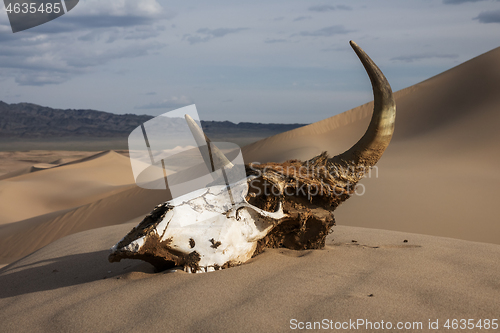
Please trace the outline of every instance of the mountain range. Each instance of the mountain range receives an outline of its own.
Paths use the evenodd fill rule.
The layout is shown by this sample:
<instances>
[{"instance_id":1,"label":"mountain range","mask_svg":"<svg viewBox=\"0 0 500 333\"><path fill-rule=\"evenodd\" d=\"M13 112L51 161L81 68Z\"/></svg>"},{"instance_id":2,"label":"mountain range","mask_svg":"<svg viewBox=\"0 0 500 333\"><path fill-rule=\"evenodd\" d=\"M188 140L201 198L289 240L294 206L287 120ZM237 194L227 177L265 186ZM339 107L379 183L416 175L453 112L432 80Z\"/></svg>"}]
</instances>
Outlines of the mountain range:
<instances>
[{"instance_id":1,"label":"mountain range","mask_svg":"<svg viewBox=\"0 0 500 333\"><path fill-rule=\"evenodd\" d=\"M78 138L125 138L138 126L155 117L148 115L122 114L122 115L87 109L68 109L64 110L51 108L29 103L10 104L0 101L0 138L15 138L32 139L39 138L43 139L67 137ZM201 124L206 134L210 137L220 139L226 135L232 136L236 135L269 136L304 126L306 124L268 124L243 122L236 124L229 121L202 121Z\"/></svg>"}]
</instances>

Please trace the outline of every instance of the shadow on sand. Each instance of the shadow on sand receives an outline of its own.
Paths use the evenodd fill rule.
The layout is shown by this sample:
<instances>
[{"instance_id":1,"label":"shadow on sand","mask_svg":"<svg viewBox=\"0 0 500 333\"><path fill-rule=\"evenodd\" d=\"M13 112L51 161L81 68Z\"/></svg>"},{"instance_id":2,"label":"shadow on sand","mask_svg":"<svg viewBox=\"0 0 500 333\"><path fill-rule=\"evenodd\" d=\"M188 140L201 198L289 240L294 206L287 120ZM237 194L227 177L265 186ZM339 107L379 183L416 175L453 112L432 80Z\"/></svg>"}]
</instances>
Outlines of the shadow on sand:
<instances>
[{"instance_id":1,"label":"shadow on sand","mask_svg":"<svg viewBox=\"0 0 500 333\"><path fill-rule=\"evenodd\" d=\"M107 258L109 254L109 249L100 251L69 255L50 259L31 262L30 260L31 255L27 257L0 269L0 298L6 298L36 292L50 290L87 283L91 283L95 281L114 278L143 278L155 274L153 266L143 262L135 260L122 260L121 262L112 264L108 262Z\"/></svg>"}]
</instances>

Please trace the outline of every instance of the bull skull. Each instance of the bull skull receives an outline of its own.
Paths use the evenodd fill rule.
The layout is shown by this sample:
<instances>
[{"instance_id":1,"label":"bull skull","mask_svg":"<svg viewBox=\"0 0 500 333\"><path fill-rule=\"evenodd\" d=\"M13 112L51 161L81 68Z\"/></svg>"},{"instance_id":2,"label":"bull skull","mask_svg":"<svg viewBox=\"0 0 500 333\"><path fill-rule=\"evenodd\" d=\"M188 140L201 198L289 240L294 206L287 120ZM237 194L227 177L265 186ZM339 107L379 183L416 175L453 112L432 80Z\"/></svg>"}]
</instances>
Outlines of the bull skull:
<instances>
[{"instance_id":1,"label":"bull skull","mask_svg":"<svg viewBox=\"0 0 500 333\"><path fill-rule=\"evenodd\" d=\"M250 164L245 166L247 178L229 186L214 186L190 193L159 205L137 226L112 248L108 261L115 262L124 258L145 260L160 270L180 265L188 272L206 272L238 265L245 262L268 247L284 247L297 250L322 248L325 244L325 239L335 224L333 213L334 209L353 194L356 184L380 158L391 140L394 128L396 108L390 85L380 70L359 46L351 41L351 45L365 67L372 84L374 95L374 111L367 131L355 145L342 154L332 157L325 152L305 162L293 160L282 163ZM190 118L186 117L193 134L200 139L202 132ZM222 164L231 167L230 163L220 151L212 151Z\"/></svg>"}]
</instances>

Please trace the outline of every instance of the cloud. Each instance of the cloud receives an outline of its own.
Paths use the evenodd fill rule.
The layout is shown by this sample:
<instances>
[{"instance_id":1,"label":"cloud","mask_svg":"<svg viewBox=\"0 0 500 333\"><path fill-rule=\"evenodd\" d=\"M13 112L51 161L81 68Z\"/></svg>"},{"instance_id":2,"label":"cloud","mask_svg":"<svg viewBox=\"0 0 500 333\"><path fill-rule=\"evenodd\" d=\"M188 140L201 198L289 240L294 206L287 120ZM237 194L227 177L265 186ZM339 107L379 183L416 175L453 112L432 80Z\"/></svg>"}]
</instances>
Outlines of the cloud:
<instances>
[{"instance_id":1,"label":"cloud","mask_svg":"<svg viewBox=\"0 0 500 333\"><path fill-rule=\"evenodd\" d=\"M322 52L326 52L339 51L343 51L350 50L346 47L342 46L343 47L329 47L321 49L319 50Z\"/></svg>"},{"instance_id":2,"label":"cloud","mask_svg":"<svg viewBox=\"0 0 500 333\"><path fill-rule=\"evenodd\" d=\"M96 28L103 27L127 27L139 25L146 25L162 19L170 19L174 17L175 13L164 9L156 0L144 0L140 1L132 0L116 0L110 1L90 0L81 3L78 9L71 18L72 23L80 27Z\"/></svg>"},{"instance_id":3,"label":"cloud","mask_svg":"<svg viewBox=\"0 0 500 333\"><path fill-rule=\"evenodd\" d=\"M69 79L69 74L60 74L52 72L45 71L43 72L38 72L33 75L27 74L23 74L16 76L15 81L17 83L21 86L41 86L51 84L59 84L65 82Z\"/></svg>"},{"instance_id":4,"label":"cloud","mask_svg":"<svg viewBox=\"0 0 500 333\"><path fill-rule=\"evenodd\" d=\"M483 0L443 0L443 3L446 4L460 4L468 2L474 2L485 1Z\"/></svg>"},{"instance_id":5,"label":"cloud","mask_svg":"<svg viewBox=\"0 0 500 333\"><path fill-rule=\"evenodd\" d=\"M197 30L197 33L199 33L207 35L214 37L222 37L226 35L231 33L235 33L241 31L249 29L247 28L224 28L212 29L205 28Z\"/></svg>"},{"instance_id":6,"label":"cloud","mask_svg":"<svg viewBox=\"0 0 500 333\"><path fill-rule=\"evenodd\" d=\"M293 20L294 22L298 21L307 20L305 19L310 19L313 17L309 16L300 16L298 17Z\"/></svg>"},{"instance_id":7,"label":"cloud","mask_svg":"<svg viewBox=\"0 0 500 333\"><path fill-rule=\"evenodd\" d=\"M335 10L335 7L330 5L314 5L316 6L311 6L307 9L310 11L322 12L333 11Z\"/></svg>"},{"instance_id":8,"label":"cloud","mask_svg":"<svg viewBox=\"0 0 500 333\"><path fill-rule=\"evenodd\" d=\"M488 11L482 12L475 18L473 19L477 20L482 23L500 23L500 10L495 10L497 11Z\"/></svg>"},{"instance_id":9,"label":"cloud","mask_svg":"<svg viewBox=\"0 0 500 333\"><path fill-rule=\"evenodd\" d=\"M215 29L201 28L196 31L196 35L189 34L183 35L183 40L187 40L191 45L203 42L207 42L212 39L217 38L221 38L229 34L237 33L241 31L248 30L248 28L219 28Z\"/></svg>"},{"instance_id":10,"label":"cloud","mask_svg":"<svg viewBox=\"0 0 500 333\"><path fill-rule=\"evenodd\" d=\"M157 53L166 43L155 41L166 29L163 20L173 18L175 14L166 10L155 0L144 0L140 2L133 0L117 0L109 1L89 0L80 2L78 7L68 15L62 16L55 20L14 35L6 24L0 24L0 41L2 45L0 52L0 67L4 76L13 78L18 85L29 86L38 86L59 84L67 81L75 76L91 72L93 68L103 65L118 59L139 57Z\"/></svg>"},{"instance_id":11,"label":"cloud","mask_svg":"<svg viewBox=\"0 0 500 333\"><path fill-rule=\"evenodd\" d=\"M105 41L105 43L112 43L119 40L144 40L157 37L165 30L165 26L137 26L139 27L121 28L95 29L76 38L80 41L85 42L92 42Z\"/></svg>"},{"instance_id":12,"label":"cloud","mask_svg":"<svg viewBox=\"0 0 500 333\"><path fill-rule=\"evenodd\" d=\"M396 61L411 62L417 61L425 59L436 58L442 58L453 59L458 58L458 54L448 54L428 53L423 53L419 54L405 55L391 58L390 60Z\"/></svg>"},{"instance_id":13,"label":"cloud","mask_svg":"<svg viewBox=\"0 0 500 333\"><path fill-rule=\"evenodd\" d=\"M59 84L67 81L75 76L87 73L94 67L105 64L117 59L138 57L153 54L166 45L156 42L129 42L114 46L94 44L92 48L86 43L73 42L76 38L62 35L55 39L53 35L40 35L36 36L25 34L26 38L20 38L19 40L5 43L0 51L0 66L3 77L13 77L18 84L24 86L41 86L51 84Z\"/></svg>"},{"instance_id":14,"label":"cloud","mask_svg":"<svg viewBox=\"0 0 500 333\"><path fill-rule=\"evenodd\" d=\"M154 51L161 49L167 45L154 42L148 43L137 43L119 47L114 47L103 50L96 50L92 49L80 50L79 53L65 60L66 64L72 67L83 68L91 67L108 63L110 61L123 58L133 58L150 54Z\"/></svg>"},{"instance_id":15,"label":"cloud","mask_svg":"<svg viewBox=\"0 0 500 333\"><path fill-rule=\"evenodd\" d=\"M73 30L84 28L90 28L94 29L99 28L122 27L128 27L140 25L144 25L153 23L153 21L150 17L133 15L127 16L98 15L97 15L92 16L79 16L73 17L71 21L71 25L73 25Z\"/></svg>"},{"instance_id":16,"label":"cloud","mask_svg":"<svg viewBox=\"0 0 500 333\"><path fill-rule=\"evenodd\" d=\"M102 0L88 0L80 2L78 8L80 14L91 15L100 14L104 12L114 16L124 16L135 15L135 14L143 16L153 16L163 12L162 6L155 0L143 0L139 1L133 0L116 0L103 2Z\"/></svg>"},{"instance_id":17,"label":"cloud","mask_svg":"<svg viewBox=\"0 0 500 333\"><path fill-rule=\"evenodd\" d=\"M70 68L65 62L61 60L61 55L56 52L47 52L54 44L45 36L32 37L31 35L25 34L31 38L22 38L18 40L5 43L0 53L0 65L3 77L12 77L17 84L24 86L42 86L48 84L59 84L69 80L72 75L82 74L84 70L76 68Z\"/></svg>"},{"instance_id":18,"label":"cloud","mask_svg":"<svg viewBox=\"0 0 500 333\"><path fill-rule=\"evenodd\" d=\"M345 5L337 5L337 9L341 10L345 10L348 11L352 10L352 7Z\"/></svg>"},{"instance_id":19,"label":"cloud","mask_svg":"<svg viewBox=\"0 0 500 333\"><path fill-rule=\"evenodd\" d=\"M145 105L133 107L136 109L164 109L177 108L192 104L192 103L189 98L185 97L187 96L182 96L178 97L174 96L173 97L157 102L153 102Z\"/></svg>"},{"instance_id":20,"label":"cloud","mask_svg":"<svg viewBox=\"0 0 500 333\"><path fill-rule=\"evenodd\" d=\"M276 43L284 43L289 41L285 39L267 39L263 42L271 44Z\"/></svg>"},{"instance_id":21,"label":"cloud","mask_svg":"<svg viewBox=\"0 0 500 333\"><path fill-rule=\"evenodd\" d=\"M339 10L351 10L353 9L349 6L343 5L331 6L333 5L313 5L315 6L311 6L307 9L310 11L321 12L325 12Z\"/></svg>"},{"instance_id":22,"label":"cloud","mask_svg":"<svg viewBox=\"0 0 500 333\"><path fill-rule=\"evenodd\" d=\"M78 37L79 42L80 41L87 42L94 42L100 40L102 35L101 31L97 30L93 30L83 35Z\"/></svg>"},{"instance_id":23,"label":"cloud","mask_svg":"<svg viewBox=\"0 0 500 333\"><path fill-rule=\"evenodd\" d=\"M175 13L164 9L156 0L145 0L141 1L131 0L118 0L108 1L88 0L90 1L80 2L77 10L72 11L70 15L60 17L56 20L52 21L48 24L43 24L31 29L31 33L35 33L58 34L73 31L81 31L85 29L108 29L114 27L129 27L151 25L159 21L175 17Z\"/></svg>"},{"instance_id":24,"label":"cloud","mask_svg":"<svg viewBox=\"0 0 500 333\"><path fill-rule=\"evenodd\" d=\"M353 30L349 30L345 29L342 25L333 25L335 26L326 27L318 30L312 31L303 31L298 34L298 35L303 36L316 36L327 37L336 35L341 34L346 34L350 32L353 32Z\"/></svg>"},{"instance_id":25,"label":"cloud","mask_svg":"<svg viewBox=\"0 0 500 333\"><path fill-rule=\"evenodd\" d=\"M190 34L187 34L183 36L183 40L184 40L188 41L191 45L204 42L208 42L211 38L208 36L203 37L195 35L194 36Z\"/></svg>"},{"instance_id":26,"label":"cloud","mask_svg":"<svg viewBox=\"0 0 500 333\"><path fill-rule=\"evenodd\" d=\"M166 30L164 25L158 26L142 26L136 27L132 29L117 29L112 33L111 33L106 43L110 43L120 39L129 40L141 40L141 41L152 38L158 37L162 32Z\"/></svg>"}]
</instances>

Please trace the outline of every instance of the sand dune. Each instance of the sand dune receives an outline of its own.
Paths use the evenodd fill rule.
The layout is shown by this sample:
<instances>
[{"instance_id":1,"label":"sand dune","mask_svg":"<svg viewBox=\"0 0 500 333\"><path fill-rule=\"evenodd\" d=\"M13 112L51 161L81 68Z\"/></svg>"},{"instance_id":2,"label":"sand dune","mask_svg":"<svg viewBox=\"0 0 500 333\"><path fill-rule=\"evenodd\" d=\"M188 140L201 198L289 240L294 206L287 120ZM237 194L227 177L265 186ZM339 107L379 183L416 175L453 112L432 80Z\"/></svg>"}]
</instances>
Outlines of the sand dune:
<instances>
[{"instance_id":1,"label":"sand dune","mask_svg":"<svg viewBox=\"0 0 500 333\"><path fill-rule=\"evenodd\" d=\"M170 199L166 191L147 190L134 186L118 193L109 192L107 197L73 208L49 213L21 221L0 226L0 263L8 263L18 259L64 236L86 230L123 223L135 217L144 215L150 212L156 204Z\"/></svg>"},{"instance_id":2,"label":"sand dune","mask_svg":"<svg viewBox=\"0 0 500 333\"><path fill-rule=\"evenodd\" d=\"M170 198L165 191L144 190L135 185L128 158L117 153L108 151L69 161L61 160L47 169L15 175L0 180L0 264L12 262L64 236L85 230L122 223L151 211L155 205Z\"/></svg>"},{"instance_id":3,"label":"sand dune","mask_svg":"<svg viewBox=\"0 0 500 333\"><path fill-rule=\"evenodd\" d=\"M49 166L54 166L81 159L88 156L95 155L96 151L60 151L38 150L32 150L28 151L0 151L0 180L35 171L37 167L33 168L34 165L45 164Z\"/></svg>"},{"instance_id":4,"label":"sand dune","mask_svg":"<svg viewBox=\"0 0 500 333\"><path fill-rule=\"evenodd\" d=\"M86 157L78 161L37 172L24 174L0 180L0 224L12 223L41 215L90 203L114 193L122 191L135 185L128 158L113 152L105 152L92 157Z\"/></svg>"},{"instance_id":5,"label":"sand dune","mask_svg":"<svg viewBox=\"0 0 500 333\"><path fill-rule=\"evenodd\" d=\"M500 117L500 47L428 80L395 93L397 108L396 126L393 140L378 165L378 179L365 179L361 181L366 191L364 195L350 199L335 211L337 224L413 232L500 244L500 225L495 203L500 185L500 178L497 171L500 160L498 152ZM325 150L334 155L345 151L359 139L366 129L371 115L372 102L314 124L272 137L243 148L245 161L282 161L295 158L307 159Z\"/></svg>"}]
</instances>

